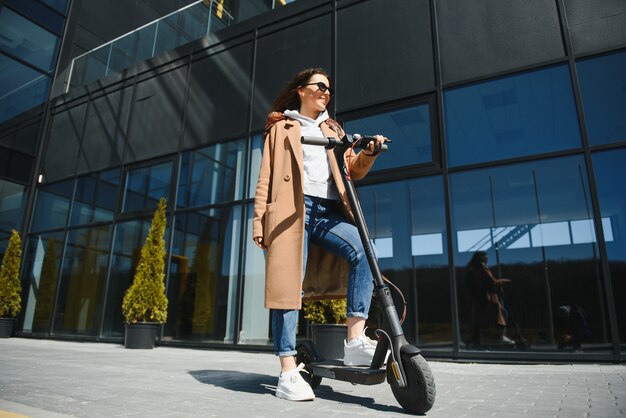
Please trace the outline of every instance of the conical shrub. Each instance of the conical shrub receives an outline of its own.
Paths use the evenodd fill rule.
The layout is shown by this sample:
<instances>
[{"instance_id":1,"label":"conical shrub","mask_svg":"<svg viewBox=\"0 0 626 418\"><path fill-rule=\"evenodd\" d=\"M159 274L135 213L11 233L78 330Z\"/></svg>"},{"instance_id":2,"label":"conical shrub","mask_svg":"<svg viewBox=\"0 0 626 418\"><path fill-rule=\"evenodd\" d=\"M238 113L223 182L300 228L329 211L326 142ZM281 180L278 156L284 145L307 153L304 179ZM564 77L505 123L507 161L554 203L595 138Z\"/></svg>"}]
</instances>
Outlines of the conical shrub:
<instances>
[{"instance_id":1,"label":"conical shrub","mask_svg":"<svg viewBox=\"0 0 626 418\"><path fill-rule=\"evenodd\" d=\"M132 285L127 290L123 298L122 309L126 321L130 323L143 322L157 322L162 323L166 322L168 301L165 292L164 278L165 274L165 247L164 236L166 225L166 198L161 198L155 212L149 232L142 250Z\"/></svg>"},{"instance_id":2,"label":"conical shrub","mask_svg":"<svg viewBox=\"0 0 626 418\"><path fill-rule=\"evenodd\" d=\"M22 250L21 249L21 238L17 231L13 230L10 238L7 249L4 255L2 265L0 272L0 317L9 318L14 318L19 312L21 308L21 284L19 280L19 276Z\"/></svg>"}]
</instances>

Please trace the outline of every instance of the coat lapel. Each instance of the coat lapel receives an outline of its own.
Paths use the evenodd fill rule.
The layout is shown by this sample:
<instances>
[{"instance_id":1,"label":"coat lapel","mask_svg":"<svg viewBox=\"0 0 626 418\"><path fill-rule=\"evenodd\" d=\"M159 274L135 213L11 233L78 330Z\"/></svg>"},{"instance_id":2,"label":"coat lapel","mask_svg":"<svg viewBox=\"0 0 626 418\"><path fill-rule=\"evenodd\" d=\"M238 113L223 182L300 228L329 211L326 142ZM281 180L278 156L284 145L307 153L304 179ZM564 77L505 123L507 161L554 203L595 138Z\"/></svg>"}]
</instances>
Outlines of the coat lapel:
<instances>
[{"instance_id":1,"label":"coat lapel","mask_svg":"<svg viewBox=\"0 0 626 418\"><path fill-rule=\"evenodd\" d=\"M292 120L288 119L286 122L285 127L287 130L288 139L293 152L300 172L303 173L303 156L301 140L301 133L300 124Z\"/></svg>"}]
</instances>

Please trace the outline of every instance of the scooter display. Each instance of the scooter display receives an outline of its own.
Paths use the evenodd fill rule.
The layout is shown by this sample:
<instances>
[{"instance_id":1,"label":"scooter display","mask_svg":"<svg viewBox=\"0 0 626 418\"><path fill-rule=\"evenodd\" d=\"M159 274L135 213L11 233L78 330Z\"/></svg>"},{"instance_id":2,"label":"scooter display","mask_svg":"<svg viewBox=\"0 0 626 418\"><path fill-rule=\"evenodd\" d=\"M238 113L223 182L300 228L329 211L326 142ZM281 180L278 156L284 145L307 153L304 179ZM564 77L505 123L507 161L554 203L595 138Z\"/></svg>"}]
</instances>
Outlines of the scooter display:
<instances>
[{"instance_id":1,"label":"scooter display","mask_svg":"<svg viewBox=\"0 0 626 418\"><path fill-rule=\"evenodd\" d=\"M383 383L386 379L398 403L408 412L418 414L426 413L434 404L436 392L434 377L428 364L417 347L410 344L405 338L400 319L393 300L390 289L381 273L371 245L370 237L356 190L350 176L349 168L345 166L344 153L350 148L365 149L374 138L356 134L344 136L341 140L331 138L301 137L302 144L318 145L333 150L333 154L340 168L347 195L374 280L374 295L381 309L383 318L383 328L376 331L378 341L376 350L370 367L344 366L342 361L324 359L313 342L305 341L296 346L297 362L305 364L305 370L300 373L313 389L320 385L322 378L336 379L358 384L371 385ZM387 144L383 144L379 151L387 151Z\"/></svg>"}]
</instances>

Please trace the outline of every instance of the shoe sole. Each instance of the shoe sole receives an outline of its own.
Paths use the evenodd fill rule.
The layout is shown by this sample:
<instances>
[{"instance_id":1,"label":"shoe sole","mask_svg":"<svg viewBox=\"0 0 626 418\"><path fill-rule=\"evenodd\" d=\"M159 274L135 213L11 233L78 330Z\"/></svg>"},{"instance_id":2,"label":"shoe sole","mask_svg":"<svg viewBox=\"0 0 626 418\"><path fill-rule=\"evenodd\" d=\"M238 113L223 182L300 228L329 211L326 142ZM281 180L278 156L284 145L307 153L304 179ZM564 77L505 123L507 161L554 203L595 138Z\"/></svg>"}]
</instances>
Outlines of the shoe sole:
<instances>
[{"instance_id":1,"label":"shoe sole","mask_svg":"<svg viewBox=\"0 0 626 418\"><path fill-rule=\"evenodd\" d=\"M308 396L299 397L294 395L292 395L277 388L276 393L276 397L292 401L311 401L315 399L315 398L314 394L312 397Z\"/></svg>"}]
</instances>

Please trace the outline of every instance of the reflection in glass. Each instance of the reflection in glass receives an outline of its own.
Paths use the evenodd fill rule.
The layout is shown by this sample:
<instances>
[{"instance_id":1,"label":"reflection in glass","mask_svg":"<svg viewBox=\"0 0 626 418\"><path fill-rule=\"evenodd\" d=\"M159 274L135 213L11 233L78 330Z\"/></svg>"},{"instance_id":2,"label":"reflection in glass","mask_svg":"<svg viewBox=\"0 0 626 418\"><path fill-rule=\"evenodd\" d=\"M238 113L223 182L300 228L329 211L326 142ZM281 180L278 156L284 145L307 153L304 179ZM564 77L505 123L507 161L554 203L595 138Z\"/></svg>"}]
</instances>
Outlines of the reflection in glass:
<instances>
[{"instance_id":1,"label":"reflection in glass","mask_svg":"<svg viewBox=\"0 0 626 418\"><path fill-rule=\"evenodd\" d=\"M270 343L269 337L270 333L270 319L269 310L264 307L265 283L265 260L264 251L258 248L251 239L244 239L246 247L245 253L244 280L241 329L239 333L239 343L244 344L267 345ZM252 232L253 204L247 205L246 238L250 237Z\"/></svg>"},{"instance_id":2,"label":"reflection in glass","mask_svg":"<svg viewBox=\"0 0 626 418\"><path fill-rule=\"evenodd\" d=\"M166 17L157 22L156 38L154 46L154 55L177 47L207 35L208 29L210 10L203 4L198 4Z\"/></svg>"},{"instance_id":3,"label":"reflection in glass","mask_svg":"<svg viewBox=\"0 0 626 418\"><path fill-rule=\"evenodd\" d=\"M618 179L626 179L626 149L622 148L618 150L605 151L592 154L595 175L602 218L603 230L608 258L620 338L622 352L626 351L626 304L623 297L626 293L626 184Z\"/></svg>"},{"instance_id":4,"label":"reflection in glass","mask_svg":"<svg viewBox=\"0 0 626 418\"><path fill-rule=\"evenodd\" d=\"M52 70L56 53L58 41L58 37L31 21L14 12L5 6L0 9L0 49L20 58L46 72Z\"/></svg>"},{"instance_id":5,"label":"reflection in glass","mask_svg":"<svg viewBox=\"0 0 626 418\"><path fill-rule=\"evenodd\" d=\"M50 329L57 286L57 275L60 264L64 238L64 233L58 232L49 234L43 234L29 237L24 260L23 274L27 281L28 293L24 310L24 319L23 332L38 332L49 333Z\"/></svg>"},{"instance_id":6,"label":"reflection in glass","mask_svg":"<svg viewBox=\"0 0 626 418\"><path fill-rule=\"evenodd\" d=\"M626 76L626 50L618 53L577 61L577 69L590 144L597 145L622 141L626 141Z\"/></svg>"},{"instance_id":7,"label":"reflection in glass","mask_svg":"<svg viewBox=\"0 0 626 418\"><path fill-rule=\"evenodd\" d=\"M459 173L451 175L452 218L460 324L462 348L476 350L557 350L566 332L566 324L559 314L561 306L579 306L585 311L591 333L582 344L584 351L607 350L610 345L601 287L595 232L590 226L593 215L583 157L576 156ZM515 341L517 345L507 345L489 338L494 334L495 323L489 329L483 328L478 341L472 339L479 318L475 318L472 306L479 302L471 297L470 279L465 268L475 251L485 251L489 257L488 266L496 278L512 279L512 284L505 287L496 286L492 290L502 301L506 314L506 336Z\"/></svg>"},{"instance_id":8,"label":"reflection in glass","mask_svg":"<svg viewBox=\"0 0 626 418\"><path fill-rule=\"evenodd\" d=\"M432 161L432 149L429 110L429 104L419 104L419 105L386 113L353 120L346 121L344 125L346 132L351 134L358 133L365 135L383 134L393 141L385 155L385 158L378 159L373 167L374 171L419 164Z\"/></svg>"},{"instance_id":9,"label":"reflection in glass","mask_svg":"<svg viewBox=\"0 0 626 418\"><path fill-rule=\"evenodd\" d=\"M157 23L153 23L142 28L112 42L110 56L108 63L107 74L117 72L129 67L135 63L145 60L153 56L153 50ZM76 60L75 64L87 58L86 56Z\"/></svg>"},{"instance_id":10,"label":"reflection in glass","mask_svg":"<svg viewBox=\"0 0 626 418\"><path fill-rule=\"evenodd\" d=\"M260 169L263 150L263 137L260 135L255 135L251 137L251 141L250 176L250 181L248 193L246 197L248 198L252 198L255 196L256 190Z\"/></svg>"},{"instance_id":11,"label":"reflection in glass","mask_svg":"<svg viewBox=\"0 0 626 418\"><path fill-rule=\"evenodd\" d=\"M43 2L47 4L59 12L65 15L67 10L67 7L69 0L40 0Z\"/></svg>"},{"instance_id":12,"label":"reflection in glass","mask_svg":"<svg viewBox=\"0 0 626 418\"><path fill-rule=\"evenodd\" d=\"M42 186L37 191L37 197L35 209L32 221L31 231L37 231L57 228L66 226L69 207L73 192L74 186L74 180L72 179Z\"/></svg>"},{"instance_id":13,"label":"reflection in glass","mask_svg":"<svg viewBox=\"0 0 626 418\"><path fill-rule=\"evenodd\" d=\"M116 224L115 237L111 262L111 270L108 287L102 334L108 337L120 337L124 335L124 319L121 308L123 297L126 291L130 287L141 252L151 224L152 217L144 219L124 222ZM168 227L164 239L168 242Z\"/></svg>"},{"instance_id":14,"label":"reflection in glass","mask_svg":"<svg viewBox=\"0 0 626 418\"><path fill-rule=\"evenodd\" d=\"M169 302L167 323L164 332L164 338L179 339L210 340L224 342L232 342L236 294L236 287L239 256L239 242L241 215L241 206L236 206L231 208L221 209L209 209L176 216L174 242L172 252L167 294Z\"/></svg>"},{"instance_id":15,"label":"reflection in glass","mask_svg":"<svg viewBox=\"0 0 626 418\"><path fill-rule=\"evenodd\" d=\"M452 331L448 261L447 257L444 201L442 178L438 176L372 186L360 187L359 192L363 209L370 233L375 245L380 267L384 275L400 288L407 301L407 318L403 326L408 339L421 347L450 349L452 345ZM396 306L402 306L400 299L394 294Z\"/></svg>"},{"instance_id":16,"label":"reflection in glass","mask_svg":"<svg viewBox=\"0 0 626 418\"><path fill-rule=\"evenodd\" d=\"M77 178L76 191L72 206L70 225L84 224L112 220L117 199L120 172L119 168L107 171L93 174Z\"/></svg>"},{"instance_id":17,"label":"reflection in glass","mask_svg":"<svg viewBox=\"0 0 626 418\"><path fill-rule=\"evenodd\" d=\"M170 190L170 184L172 173L172 162L168 162L157 165L130 170L127 174L123 210L125 212L129 212L156 208L160 198L164 197L169 200Z\"/></svg>"},{"instance_id":18,"label":"reflection in glass","mask_svg":"<svg viewBox=\"0 0 626 418\"><path fill-rule=\"evenodd\" d=\"M27 195L25 186L0 179L0 231L8 233L13 229L21 229L22 219L25 208Z\"/></svg>"},{"instance_id":19,"label":"reflection in glass","mask_svg":"<svg viewBox=\"0 0 626 418\"><path fill-rule=\"evenodd\" d=\"M565 64L553 67L524 73L452 89L444 92L444 111L449 165L454 166L484 162L581 147L581 139L569 72Z\"/></svg>"},{"instance_id":20,"label":"reflection in glass","mask_svg":"<svg viewBox=\"0 0 626 418\"><path fill-rule=\"evenodd\" d=\"M45 102L47 98L49 86L51 80L49 76L38 72L0 53L0 83L0 123Z\"/></svg>"},{"instance_id":21,"label":"reflection in glass","mask_svg":"<svg viewBox=\"0 0 626 418\"><path fill-rule=\"evenodd\" d=\"M185 153L183 157L179 182L178 207L193 207L241 199L243 192L243 180L245 163L244 159L245 151L245 141L239 140L214 145L192 152Z\"/></svg>"},{"instance_id":22,"label":"reflection in glass","mask_svg":"<svg viewBox=\"0 0 626 418\"><path fill-rule=\"evenodd\" d=\"M69 231L61 275L53 332L59 334L96 335L100 324L103 302L104 285L106 280L111 234L111 225Z\"/></svg>"}]
</instances>

